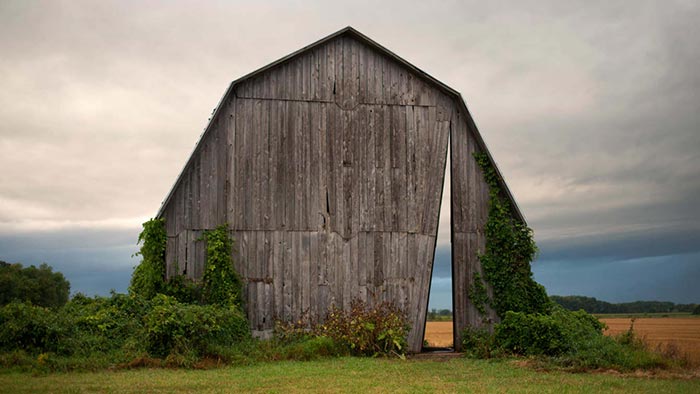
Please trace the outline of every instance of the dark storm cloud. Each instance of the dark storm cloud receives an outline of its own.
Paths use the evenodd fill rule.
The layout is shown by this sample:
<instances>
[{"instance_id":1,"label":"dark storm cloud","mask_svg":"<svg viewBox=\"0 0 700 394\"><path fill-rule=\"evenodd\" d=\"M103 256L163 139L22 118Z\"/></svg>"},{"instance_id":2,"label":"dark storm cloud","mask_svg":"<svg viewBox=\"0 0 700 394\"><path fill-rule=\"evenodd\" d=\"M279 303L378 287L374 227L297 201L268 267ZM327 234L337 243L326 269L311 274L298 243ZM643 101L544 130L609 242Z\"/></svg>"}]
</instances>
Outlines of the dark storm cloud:
<instances>
[{"instance_id":1,"label":"dark storm cloud","mask_svg":"<svg viewBox=\"0 0 700 394\"><path fill-rule=\"evenodd\" d=\"M639 300L650 300L669 301L677 303L697 303L700 298L700 289L697 285L697 279L700 275L700 253L677 255L661 256L619 261L577 260L546 261L536 263L533 267L534 278L547 288L549 294L566 295L576 294L591 296L611 302L629 302Z\"/></svg>"},{"instance_id":2,"label":"dark storm cloud","mask_svg":"<svg viewBox=\"0 0 700 394\"><path fill-rule=\"evenodd\" d=\"M139 262L138 257L130 257L138 250L136 243L139 229L137 227L122 229L102 229L96 228L74 229L16 234L0 234L0 259L11 263L20 262L25 266L46 263L64 274L71 284L71 293L79 291L91 295L97 294L106 295L112 289L122 292L126 291L133 267Z\"/></svg>"},{"instance_id":3,"label":"dark storm cloud","mask_svg":"<svg viewBox=\"0 0 700 394\"><path fill-rule=\"evenodd\" d=\"M175 2L5 1L0 3L0 242L0 260L22 255L30 262L52 255L97 266L131 266L126 239L119 238L124 249L103 243L110 232L125 234L155 213L185 162L215 105L230 81L347 25L351 25L462 93L484 137L542 248L537 268L564 259L590 265L657 258L697 265L685 257L695 256L700 213L694 206L700 191L700 96L699 6L692 2L585 2L544 1L508 3L447 1L436 6L428 2L286 2L264 3L179 1ZM449 258L442 251L449 242L449 209L442 207L435 278L449 277ZM85 244L104 245L104 249L82 249L67 241L77 230Z\"/></svg>"}]
</instances>

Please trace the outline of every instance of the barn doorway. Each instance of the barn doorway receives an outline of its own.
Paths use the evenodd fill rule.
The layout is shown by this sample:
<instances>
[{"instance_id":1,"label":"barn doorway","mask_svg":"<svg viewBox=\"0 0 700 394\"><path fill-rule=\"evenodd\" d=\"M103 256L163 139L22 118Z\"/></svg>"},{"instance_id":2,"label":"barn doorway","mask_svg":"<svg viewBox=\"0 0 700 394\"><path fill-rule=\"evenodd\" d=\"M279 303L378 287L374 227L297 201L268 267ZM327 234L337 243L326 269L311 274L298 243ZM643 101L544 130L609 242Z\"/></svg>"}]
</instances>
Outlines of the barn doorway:
<instances>
[{"instance_id":1,"label":"barn doorway","mask_svg":"<svg viewBox=\"0 0 700 394\"><path fill-rule=\"evenodd\" d=\"M423 351L453 351L454 347L453 303L452 286L451 231L451 200L450 177L450 155L447 156L438 227L438 233L431 277L426 323L423 341ZM449 144L448 140L448 151L450 153Z\"/></svg>"}]
</instances>

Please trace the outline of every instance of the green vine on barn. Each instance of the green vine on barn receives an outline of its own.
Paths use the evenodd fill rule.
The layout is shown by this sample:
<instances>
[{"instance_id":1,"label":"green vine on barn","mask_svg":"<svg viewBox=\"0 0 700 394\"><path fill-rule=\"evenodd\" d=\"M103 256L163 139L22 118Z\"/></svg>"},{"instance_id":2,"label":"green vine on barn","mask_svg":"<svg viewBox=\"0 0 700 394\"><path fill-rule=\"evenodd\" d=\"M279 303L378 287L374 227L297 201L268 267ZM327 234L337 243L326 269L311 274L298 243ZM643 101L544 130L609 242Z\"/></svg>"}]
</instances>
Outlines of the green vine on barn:
<instances>
[{"instance_id":1,"label":"green vine on barn","mask_svg":"<svg viewBox=\"0 0 700 394\"><path fill-rule=\"evenodd\" d=\"M205 232L203 237L206 241L207 245L207 258L205 270L202 283L203 296L205 304L215 304L227 306L242 307L242 281L233 266L232 255L233 241L229 235L228 225L224 224L213 230L209 230Z\"/></svg>"},{"instance_id":2,"label":"green vine on barn","mask_svg":"<svg viewBox=\"0 0 700 394\"><path fill-rule=\"evenodd\" d=\"M156 218L143 223L143 229L137 241L142 244L140 250L136 255L142 256L142 261L133 272L129 289L130 294L149 300L153 298L158 294L162 294L174 297L181 302L226 306L242 308L242 282L233 265L232 255L233 241L229 234L228 225L224 224L212 230L205 231L200 239L206 241L207 255L205 266L205 271L201 282L191 280L182 275L173 276L168 280L166 276L166 252L167 237L164 218Z\"/></svg>"},{"instance_id":3,"label":"green vine on barn","mask_svg":"<svg viewBox=\"0 0 700 394\"><path fill-rule=\"evenodd\" d=\"M142 256L142 261L134 270L129 288L129 293L147 299L152 299L156 294L163 293L165 289L166 266L165 259L167 236L165 228L165 221L161 218L155 218L143 223L143 230L139 235L137 243L142 244L140 251L135 254L135 256Z\"/></svg>"},{"instance_id":4,"label":"green vine on barn","mask_svg":"<svg viewBox=\"0 0 700 394\"><path fill-rule=\"evenodd\" d=\"M503 196L498 176L486 153L475 153L474 157L483 172L484 178L489 187L489 216L485 227L486 247L485 253L479 256L483 272L483 279L480 274L475 274L469 289L469 296L481 315L485 317L486 305L491 306L502 319L507 311L530 313L548 313L552 305L543 286L533 280L530 264L538 251L533 237L533 231L513 215L514 210L509 200ZM493 288L493 299L489 297L486 290L486 283Z\"/></svg>"}]
</instances>

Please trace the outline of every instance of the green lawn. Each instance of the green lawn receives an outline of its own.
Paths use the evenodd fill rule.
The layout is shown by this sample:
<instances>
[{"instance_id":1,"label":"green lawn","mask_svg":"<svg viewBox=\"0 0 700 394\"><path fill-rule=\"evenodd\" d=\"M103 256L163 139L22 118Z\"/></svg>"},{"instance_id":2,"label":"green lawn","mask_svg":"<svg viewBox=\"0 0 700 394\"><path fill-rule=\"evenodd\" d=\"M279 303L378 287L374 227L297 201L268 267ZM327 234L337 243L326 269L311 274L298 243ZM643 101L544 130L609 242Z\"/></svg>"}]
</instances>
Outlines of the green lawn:
<instances>
[{"instance_id":1,"label":"green lawn","mask_svg":"<svg viewBox=\"0 0 700 394\"><path fill-rule=\"evenodd\" d=\"M580 392L601 393L700 393L700 379L644 378L606 374L574 374L562 372L540 372L517 366L508 361L487 361L458 358L445 361L421 360L396 360L357 358L341 358L320 361L263 363L250 366L203 370L183 370L151 369L36 375L30 373L0 372L0 392L13 393L33 393L40 392L63 393L195 393L244 392L294 393L298 392L355 393L396 392L424 393L441 392L464 392L487 393L495 392L558 393Z\"/></svg>"}]
</instances>

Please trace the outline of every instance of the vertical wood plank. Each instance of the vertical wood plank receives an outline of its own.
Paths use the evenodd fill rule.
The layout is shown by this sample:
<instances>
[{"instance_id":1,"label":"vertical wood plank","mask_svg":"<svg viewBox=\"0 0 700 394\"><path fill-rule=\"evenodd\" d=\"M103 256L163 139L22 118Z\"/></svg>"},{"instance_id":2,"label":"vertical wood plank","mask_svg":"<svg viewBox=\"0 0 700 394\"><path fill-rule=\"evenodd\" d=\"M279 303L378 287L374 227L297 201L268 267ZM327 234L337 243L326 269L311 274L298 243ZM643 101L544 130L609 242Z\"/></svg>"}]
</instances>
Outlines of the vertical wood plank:
<instances>
[{"instance_id":1,"label":"vertical wood plank","mask_svg":"<svg viewBox=\"0 0 700 394\"><path fill-rule=\"evenodd\" d=\"M317 323L320 312L319 307L319 239L318 232L312 230L309 234L309 272L308 276L309 288L309 309L310 323Z\"/></svg>"},{"instance_id":2,"label":"vertical wood plank","mask_svg":"<svg viewBox=\"0 0 700 394\"><path fill-rule=\"evenodd\" d=\"M292 308L293 304L292 295L293 269L293 257L292 253L293 247L293 232L286 231L282 233L284 241L283 248L283 269L284 273L283 282L283 319L286 321L292 321Z\"/></svg>"},{"instance_id":3,"label":"vertical wood plank","mask_svg":"<svg viewBox=\"0 0 700 394\"><path fill-rule=\"evenodd\" d=\"M260 224L259 229L264 230L272 230L271 223L270 213L272 209L272 203L270 191L271 187L270 182L270 166L271 124L271 100L262 100L260 107L260 128L259 132L260 138L260 146L258 155L258 166L256 170L259 174L260 189L259 190Z\"/></svg>"},{"instance_id":4,"label":"vertical wood plank","mask_svg":"<svg viewBox=\"0 0 700 394\"><path fill-rule=\"evenodd\" d=\"M300 315L302 319L308 321L310 310L310 297L311 283L310 279L311 267L311 239L310 232L307 231L299 232L301 239L301 253L299 285L300 297Z\"/></svg>"},{"instance_id":5,"label":"vertical wood plank","mask_svg":"<svg viewBox=\"0 0 700 394\"><path fill-rule=\"evenodd\" d=\"M310 154L311 144L310 139L311 135L310 112L310 103L305 102L301 103L301 129L300 129L302 145L300 146L301 172L300 184L301 188L300 200L302 209L301 212L301 229L306 230L310 230L311 209L311 163Z\"/></svg>"},{"instance_id":6,"label":"vertical wood plank","mask_svg":"<svg viewBox=\"0 0 700 394\"><path fill-rule=\"evenodd\" d=\"M366 136L363 144L364 154L362 163L364 171L361 181L366 187L364 203L366 230L371 231L377 230L376 211L376 182L375 149L374 144L376 143L374 117L374 106L365 107L365 114Z\"/></svg>"},{"instance_id":7,"label":"vertical wood plank","mask_svg":"<svg viewBox=\"0 0 700 394\"><path fill-rule=\"evenodd\" d=\"M310 103L309 108L309 127L308 131L309 139L309 154L308 158L309 170L309 179L308 177L309 188L307 198L309 200L308 219L308 230L317 231L321 228L321 207L319 190L320 170L321 163L320 156L320 128L321 118L318 103Z\"/></svg>"},{"instance_id":8,"label":"vertical wood plank","mask_svg":"<svg viewBox=\"0 0 700 394\"><path fill-rule=\"evenodd\" d=\"M384 141L382 154L384 161L383 173L384 181L383 189L384 201L384 222L383 231L394 231L398 230L394 225L393 218L394 218L392 209L393 205L392 192L392 148L391 144L392 126L391 106L383 106L384 113L382 130Z\"/></svg>"},{"instance_id":9,"label":"vertical wood plank","mask_svg":"<svg viewBox=\"0 0 700 394\"><path fill-rule=\"evenodd\" d=\"M406 147L406 173L405 177L406 183L406 198L404 204L406 207L407 217L406 230L409 232L416 232L418 229L418 215L416 207L417 178L416 169L416 151L415 147L416 139L416 132L414 110L413 106L407 106L405 119Z\"/></svg>"},{"instance_id":10,"label":"vertical wood plank","mask_svg":"<svg viewBox=\"0 0 700 394\"><path fill-rule=\"evenodd\" d=\"M364 283L367 289L366 300L370 306L375 304L373 296L375 292L375 280L374 276L375 268L374 244L375 234L374 232L365 233L364 255L363 264L365 272L364 273Z\"/></svg>"},{"instance_id":11,"label":"vertical wood plank","mask_svg":"<svg viewBox=\"0 0 700 394\"><path fill-rule=\"evenodd\" d=\"M284 102L286 115L285 127L286 131L286 141L285 183L286 187L285 208L285 227L288 229L297 229L297 225L295 220L296 202L296 178L297 166L295 150L296 139L295 135L297 106L292 102Z\"/></svg>"}]
</instances>

